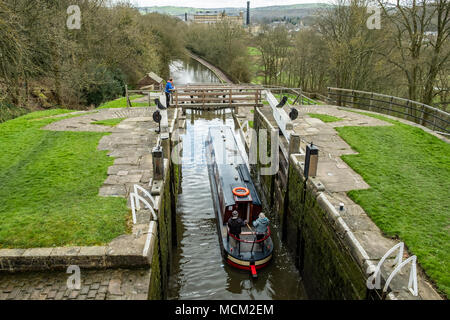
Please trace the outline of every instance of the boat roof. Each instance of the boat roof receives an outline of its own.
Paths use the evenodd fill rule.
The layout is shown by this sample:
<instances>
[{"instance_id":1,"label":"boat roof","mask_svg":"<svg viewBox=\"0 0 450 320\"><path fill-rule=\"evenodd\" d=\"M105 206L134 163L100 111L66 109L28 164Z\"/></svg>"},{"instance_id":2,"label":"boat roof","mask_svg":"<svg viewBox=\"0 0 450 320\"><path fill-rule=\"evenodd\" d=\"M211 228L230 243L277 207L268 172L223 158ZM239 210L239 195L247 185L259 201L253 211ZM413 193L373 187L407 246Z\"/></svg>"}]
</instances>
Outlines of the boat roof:
<instances>
[{"instance_id":1,"label":"boat roof","mask_svg":"<svg viewBox=\"0 0 450 320\"><path fill-rule=\"evenodd\" d=\"M249 171L241 154L232 129L227 126L221 126L217 127L211 127L209 130L209 141L213 144L214 156L218 168L220 183L223 193L226 206L233 205L235 204L235 197L233 194L232 190L237 187L244 187L250 190L250 196L244 197L239 197L239 200L244 201L251 201L255 205L261 205L260 199L257 193Z\"/></svg>"}]
</instances>

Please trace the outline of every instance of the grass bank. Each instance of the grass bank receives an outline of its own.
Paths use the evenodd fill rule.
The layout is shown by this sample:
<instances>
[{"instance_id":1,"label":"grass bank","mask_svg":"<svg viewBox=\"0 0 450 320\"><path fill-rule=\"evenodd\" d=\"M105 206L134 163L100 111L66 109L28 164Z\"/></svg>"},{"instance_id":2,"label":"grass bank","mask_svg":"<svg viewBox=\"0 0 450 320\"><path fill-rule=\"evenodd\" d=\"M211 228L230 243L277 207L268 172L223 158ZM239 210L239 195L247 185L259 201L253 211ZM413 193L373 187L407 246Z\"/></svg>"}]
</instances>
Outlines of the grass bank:
<instances>
[{"instance_id":1,"label":"grass bank","mask_svg":"<svg viewBox=\"0 0 450 320\"><path fill-rule=\"evenodd\" d=\"M61 118L50 118L55 115L70 112L69 110L49 110L41 112L35 112L0 124L0 198L0 247L7 248L47 247L73 245L95 245L105 243L126 232L129 213L125 198L99 197L98 192L107 176L107 168L113 164L113 158L107 156L107 151L97 151L97 144L106 133L80 132L57 132L42 130L42 127Z\"/></svg>"},{"instance_id":2,"label":"grass bank","mask_svg":"<svg viewBox=\"0 0 450 320\"><path fill-rule=\"evenodd\" d=\"M410 126L384 117L366 114L390 122L394 126L372 127L346 127L336 128L342 138L359 154L342 156L343 160L359 173L370 186L369 190L355 190L348 193L351 198L361 206L386 235L399 238L404 241L410 251L417 256L421 265L429 276L446 295L450 298L450 196L450 145L416 127Z\"/></svg>"},{"instance_id":3,"label":"grass bank","mask_svg":"<svg viewBox=\"0 0 450 320\"><path fill-rule=\"evenodd\" d=\"M126 97L122 97L115 100L109 101L99 106L98 109L115 108L126 108L127 106ZM146 107L148 106L148 102L134 102L132 101L145 96L142 95L134 95L130 96L130 98L131 103L132 107ZM154 101L151 101L153 107L155 105Z\"/></svg>"},{"instance_id":4,"label":"grass bank","mask_svg":"<svg viewBox=\"0 0 450 320\"><path fill-rule=\"evenodd\" d=\"M343 120L340 118L329 115L323 114L308 113L309 116L313 118L319 119L324 122L327 123L335 122Z\"/></svg>"}]
</instances>

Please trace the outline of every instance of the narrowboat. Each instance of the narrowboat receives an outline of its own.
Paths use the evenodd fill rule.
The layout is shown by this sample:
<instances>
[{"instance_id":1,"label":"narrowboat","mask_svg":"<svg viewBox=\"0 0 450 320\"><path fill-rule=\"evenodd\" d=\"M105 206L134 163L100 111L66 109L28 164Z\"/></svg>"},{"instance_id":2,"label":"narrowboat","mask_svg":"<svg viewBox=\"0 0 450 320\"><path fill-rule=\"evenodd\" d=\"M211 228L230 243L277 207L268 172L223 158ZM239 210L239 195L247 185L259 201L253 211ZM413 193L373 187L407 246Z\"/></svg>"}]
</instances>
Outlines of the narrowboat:
<instances>
[{"instance_id":1,"label":"narrowboat","mask_svg":"<svg viewBox=\"0 0 450 320\"><path fill-rule=\"evenodd\" d=\"M257 271L267 265L271 261L273 253L273 244L270 234L270 226L264 235L259 234L259 241L253 226L253 221L257 220L262 210L262 204L250 175L247 164L241 154L233 131L229 126L210 127L207 139L205 143L207 164L215 212L221 250L225 261L230 265L237 268L250 271L253 277L257 278ZM241 230L241 234L237 237L230 233L227 222L231 219L234 211L238 212L239 218L248 223Z\"/></svg>"}]
</instances>

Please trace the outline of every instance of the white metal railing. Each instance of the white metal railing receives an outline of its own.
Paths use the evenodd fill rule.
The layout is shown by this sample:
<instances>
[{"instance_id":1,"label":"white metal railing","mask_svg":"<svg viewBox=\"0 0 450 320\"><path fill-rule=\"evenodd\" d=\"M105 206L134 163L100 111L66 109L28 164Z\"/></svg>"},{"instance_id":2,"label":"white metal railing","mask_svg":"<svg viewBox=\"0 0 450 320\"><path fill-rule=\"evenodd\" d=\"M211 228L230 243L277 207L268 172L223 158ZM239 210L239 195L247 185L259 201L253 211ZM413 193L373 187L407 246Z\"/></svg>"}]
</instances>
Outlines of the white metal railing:
<instances>
[{"instance_id":1,"label":"white metal railing","mask_svg":"<svg viewBox=\"0 0 450 320\"><path fill-rule=\"evenodd\" d=\"M151 211L152 215L154 221L157 221L157 216L155 212L156 205L156 201L155 200L149 192L140 186L138 185L134 185L134 192L130 194L130 200L132 212L132 216L133 222L135 225L137 223L136 212L136 210L140 210L141 206L141 202ZM147 199L142 196L139 193L139 191L143 192L144 196L148 197L147 198ZM152 205L146 200L149 199L152 204Z\"/></svg>"},{"instance_id":2,"label":"white metal railing","mask_svg":"<svg viewBox=\"0 0 450 320\"><path fill-rule=\"evenodd\" d=\"M408 286L409 291L415 296L419 295L418 294L417 274L416 265L417 257L414 255L409 258L398 265L390 275L387 280L383 289L383 293L385 293L386 292L388 288L390 283L395 275L402 269L402 267L411 262L411 267L409 279Z\"/></svg>"},{"instance_id":3,"label":"white metal railing","mask_svg":"<svg viewBox=\"0 0 450 320\"><path fill-rule=\"evenodd\" d=\"M139 195L139 191L140 191L151 201L154 208L156 208L156 202L152 195L145 189L142 187L138 185L134 185L134 193L138 195ZM140 211L140 206L138 202L136 207L138 211L139 209Z\"/></svg>"},{"instance_id":4,"label":"white metal railing","mask_svg":"<svg viewBox=\"0 0 450 320\"><path fill-rule=\"evenodd\" d=\"M385 254L373 270L373 266L368 267L368 273L373 273L367 280L366 284L369 289L381 289L381 268L387 258L393 253L398 250L398 252L392 266L395 266L395 268L388 278L383 289L383 294L388 290L389 285L393 278L402 268L402 267L411 262L410 278L409 279L408 288L413 295L416 296L418 295L417 279L416 260L417 260L416 256L413 256L404 261L403 260L404 247L404 243L400 242L393 247L389 250Z\"/></svg>"}]
</instances>

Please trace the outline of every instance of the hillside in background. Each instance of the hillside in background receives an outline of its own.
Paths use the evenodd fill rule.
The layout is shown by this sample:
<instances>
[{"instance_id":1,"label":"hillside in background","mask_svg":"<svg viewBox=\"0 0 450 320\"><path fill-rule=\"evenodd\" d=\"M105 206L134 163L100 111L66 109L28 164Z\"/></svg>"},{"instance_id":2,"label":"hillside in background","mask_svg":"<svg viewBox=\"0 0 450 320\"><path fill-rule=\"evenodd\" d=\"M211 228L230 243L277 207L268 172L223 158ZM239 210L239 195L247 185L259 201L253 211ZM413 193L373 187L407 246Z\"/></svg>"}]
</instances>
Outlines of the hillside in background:
<instances>
[{"instance_id":1,"label":"hillside in background","mask_svg":"<svg viewBox=\"0 0 450 320\"><path fill-rule=\"evenodd\" d=\"M316 10L322 8L329 6L328 4L320 3L313 3L311 4L305 4L285 5L251 8L251 17L252 21L260 22L281 19L287 17L297 17L302 18L313 15ZM186 7L164 6L154 6L150 7L140 7L139 10L143 13L157 12L163 14L179 16L184 15L184 13L193 14L199 11L224 11L228 14L233 15L237 15L241 11L246 11L246 7L232 8L198 8Z\"/></svg>"}]
</instances>

